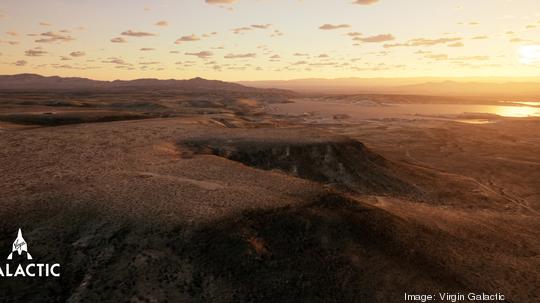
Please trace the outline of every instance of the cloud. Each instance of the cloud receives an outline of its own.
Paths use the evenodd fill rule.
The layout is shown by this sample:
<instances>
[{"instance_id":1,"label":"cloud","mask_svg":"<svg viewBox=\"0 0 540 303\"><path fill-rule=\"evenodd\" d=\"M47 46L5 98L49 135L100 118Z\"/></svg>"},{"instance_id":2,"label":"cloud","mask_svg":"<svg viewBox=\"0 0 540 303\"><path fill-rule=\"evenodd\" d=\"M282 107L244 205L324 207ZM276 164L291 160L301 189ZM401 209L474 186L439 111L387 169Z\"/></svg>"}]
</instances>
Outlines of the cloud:
<instances>
[{"instance_id":1,"label":"cloud","mask_svg":"<svg viewBox=\"0 0 540 303\"><path fill-rule=\"evenodd\" d=\"M471 39L476 40L481 40L488 39L488 36L482 35L484 36L476 36L471 38Z\"/></svg>"},{"instance_id":2,"label":"cloud","mask_svg":"<svg viewBox=\"0 0 540 303\"><path fill-rule=\"evenodd\" d=\"M122 37L116 37L109 40L113 43L125 43L128 41Z\"/></svg>"},{"instance_id":3,"label":"cloud","mask_svg":"<svg viewBox=\"0 0 540 303\"><path fill-rule=\"evenodd\" d=\"M224 58L229 59L249 58L253 58L256 57L256 54L254 53L247 53L243 54L228 54L224 56Z\"/></svg>"},{"instance_id":4,"label":"cloud","mask_svg":"<svg viewBox=\"0 0 540 303\"><path fill-rule=\"evenodd\" d=\"M363 34L359 32L350 32L348 33L347 34L347 35L353 37L360 36Z\"/></svg>"},{"instance_id":5,"label":"cloud","mask_svg":"<svg viewBox=\"0 0 540 303\"><path fill-rule=\"evenodd\" d=\"M470 56L450 57L449 55L445 54L430 54L428 53L423 56L424 58L439 61L451 61L454 63L462 62L467 61L486 61L490 59L490 57L488 56L483 56L479 55L475 56Z\"/></svg>"},{"instance_id":6,"label":"cloud","mask_svg":"<svg viewBox=\"0 0 540 303\"><path fill-rule=\"evenodd\" d=\"M191 52L186 52L185 55L196 56L196 57L204 59L209 58L213 56L213 53L209 51L199 51L201 52L189 53Z\"/></svg>"},{"instance_id":7,"label":"cloud","mask_svg":"<svg viewBox=\"0 0 540 303\"><path fill-rule=\"evenodd\" d=\"M298 53L294 53L293 56L301 57L304 56L309 56L309 54L305 53L300 53L296 52Z\"/></svg>"},{"instance_id":8,"label":"cloud","mask_svg":"<svg viewBox=\"0 0 540 303\"><path fill-rule=\"evenodd\" d=\"M240 28L235 28L231 30L235 34L240 34L245 31L250 31L254 29L251 27L238 27Z\"/></svg>"},{"instance_id":9,"label":"cloud","mask_svg":"<svg viewBox=\"0 0 540 303\"><path fill-rule=\"evenodd\" d=\"M525 39L519 38L515 38L508 40L513 43L517 43L528 42L530 41Z\"/></svg>"},{"instance_id":10,"label":"cloud","mask_svg":"<svg viewBox=\"0 0 540 303\"><path fill-rule=\"evenodd\" d=\"M129 63L124 60L125 59L115 57L111 57L106 60L103 60L102 63L114 64L116 65L125 66L129 66L133 65Z\"/></svg>"},{"instance_id":11,"label":"cloud","mask_svg":"<svg viewBox=\"0 0 540 303\"><path fill-rule=\"evenodd\" d=\"M409 40L413 47L414 46L429 46L438 44L442 44L446 43L459 41L463 39L461 38L448 38L428 39L421 38L417 39Z\"/></svg>"},{"instance_id":12,"label":"cloud","mask_svg":"<svg viewBox=\"0 0 540 303\"><path fill-rule=\"evenodd\" d=\"M435 60L439 61L448 60L448 58L449 58L447 54L430 54L423 56L426 58Z\"/></svg>"},{"instance_id":13,"label":"cloud","mask_svg":"<svg viewBox=\"0 0 540 303\"><path fill-rule=\"evenodd\" d=\"M47 54L47 52L42 50L38 48L33 49L27 50L26 49L25 54L26 56L35 57L42 56Z\"/></svg>"},{"instance_id":14,"label":"cloud","mask_svg":"<svg viewBox=\"0 0 540 303\"><path fill-rule=\"evenodd\" d=\"M3 43L11 45L17 45L20 43L17 41L4 41L0 40L0 43Z\"/></svg>"},{"instance_id":15,"label":"cloud","mask_svg":"<svg viewBox=\"0 0 540 303\"><path fill-rule=\"evenodd\" d=\"M155 36L155 34L147 32L136 31L130 30L128 30L121 33L121 35L125 36L138 37L142 37Z\"/></svg>"},{"instance_id":16,"label":"cloud","mask_svg":"<svg viewBox=\"0 0 540 303\"><path fill-rule=\"evenodd\" d=\"M47 22L39 22L39 25L44 26L52 26L52 24Z\"/></svg>"},{"instance_id":17,"label":"cloud","mask_svg":"<svg viewBox=\"0 0 540 303\"><path fill-rule=\"evenodd\" d=\"M72 65L64 64L53 64L51 65L55 68L72 69L79 69L81 68L70 66Z\"/></svg>"},{"instance_id":18,"label":"cloud","mask_svg":"<svg viewBox=\"0 0 540 303\"><path fill-rule=\"evenodd\" d=\"M9 31L5 33L8 35L14 37L18 36L18 33L13 31Z\"/></svg>"},{"instance_id":19,"label":"cloud","mask_svg":"<svg viewBox=\"0 0 540 303\"><path fill-rule=\"evenodd\" d=\"M43 38L36 40L35 41L35 42L40 43L45 43L64 42L68 42L76 39L68 35L60 33L57 33L49 31L49 32L42 33L39 35Z\"/></svg>"},{"instance_id":20,"label":"cloud","mask_svg":"<svg viewBox=\"0 0 540 303\"><path fill-rule=\"evenodd\" d=\"M352 3L354 4L365 5L369 5L374 4L378 2L378 0L356 0Z\"/></svg>"},{"instance_id":21,"label":"cloud","mask_svg":"<svg viewBox=\"0 0 540 303\"><path fill-rule=\"evenodd\" d=\"M24 60L19 60L13 63L12 64L16 66L26 66L28 62Z\"/></svg>"},{"instance_id":22,"label":"cloud","mask_svg":"<svg viewBox=\"0 0 540 303\"><path fill-rule=\"evenodd\" d=\"M216 32L209 32L211 33L206 33L202 35L204 38L208 38L210 37L219 34Z\"/></svg>"},{"instance_id":23,"label":"cloud","mask_svg":"<svg viewBox=\"0 0 540 303\"><path fill-rule=\"evenodd\" d=\"M324 24L320 26L319 29L324 30L333 30L343 28L350 28L350 25L346 24L333 25L331 24Z\"/></svg>"},{"instance_id":24,"label":"cloud","mask_svg":"<svg viewBox=\"0 0 540 303\"><path fill-rule=\"evenodd\" d=\"M253 28L260 29L267 29L272 26L270 25L272 24L255 24L250 26Z\"/></svg>"},{"instance_id":25,"label":"cloud","mask_svg":"<svg viewBox=\"0 0 540 303\"><path fill-rule=\"evenodd\" d=\"M458 37L454 37L450 38L438 38L436 39L418 38L410 40L405 43L387 44L386 43L383 47L387 48L396 47L405 47L426 46L431 46L439 44L445 44L453 42L458 42L462 40L462 38Z\"/></svg>"},{"instance_id":26,"label":"cloud","mask_svg":"<svg viewBox=\"0 0 540 303\"><path fill-rule=\"evenodd\" d=\"M179 44L183 42L189 42L198 41L202 39L196 35L193 34L188 36L184 36L180 38L178 38L175 42L175 44Z\"/></svg>"},{"instance_id":27,"label":"cloud","mask_svg":"<svg viewBox=\"0 0 540 303\"><path fill-rule=\"evenodd\" d=\"M156 49L152 48L140 48L140 51L153 51Z\"/></svg>"},{"instance_id":28,"label":"cloud","mask_svg":"<svg viewBox=\"0 0 540 303\"><path fill-rule=\"evenodd\" d=\"M70 55L70 56L75 57L81 57L86 55L86 53L81 51L73 51L75 52L71 52Z\"/></svg>"},{"instance_id":29,"label":"cloud","mask_svg":"<svg viewBox=\"0 0 540 303\"><path fill-rule=\"evenodd\" d=\"M206 3L209 4L215 5L228 4L232 4L237 2L237 0L205 0Z\"/></svg>"},{"instance_id":30,"label":"cloud","mask_svg":"<svg viewBox=\"0 0 540 303\"><path fill-rule=\"evenodd\" d=\"M326 66L336 66L336 68L339 64L336 62L317 62L313 63L309 63L310 66L317 66L321 67Z\"/></svg>"},{"instance_id":31,"label":"cloud","mask_svg":"<svg viewBox=\"0 0 540 303\"><path fill-rule=\"evenodd\" d=\"M284 34L284 33L278 30L274 30L270 36L271 37L276 37L283 36Z\"/></svg>"},{"instance_id":32,"label":"cloud","mask_svg":"<svg viewBox=\"0 0 540 303\"><path fill-rule=\"evenodd\" d=\"M461 42L454 42L456 43L449 44L448 47L462 47L465 45Z\"/></svg>"},{"instance_id":33,"label":"cloud","mask_svg":"<svg viewBox=\"0 0 540 303\"><path fill-rule=\"evenodd\" d=\"M169 25L168 21L164 20L162 20L155 23L156 26L160 26L164 27Z\"/></svg>"},{"instance_id":34,"label":"cloud","mask_svg":"<svg viewBox=\"0 0 540 303\"><path fill-rule=\"evenodd\" d=\"M381 35L377 35L365 37L356 37L352 40L357 41L359 41L367 43L377 43L395 40L395 38L393 35L389 34L379 34Z\"/></svg>"},{"instance_id":35,"label":"cloud","mask_svg":"<svg viewBox=\"0 0 540 303\"><path fill-rule=\"evenodd\" d=\"M491 58L488 56L461 56L463 57L458 57L452 58L452 60L469 61L469 60L484 61L488 60Z\"/></svg>"}]
</instances>

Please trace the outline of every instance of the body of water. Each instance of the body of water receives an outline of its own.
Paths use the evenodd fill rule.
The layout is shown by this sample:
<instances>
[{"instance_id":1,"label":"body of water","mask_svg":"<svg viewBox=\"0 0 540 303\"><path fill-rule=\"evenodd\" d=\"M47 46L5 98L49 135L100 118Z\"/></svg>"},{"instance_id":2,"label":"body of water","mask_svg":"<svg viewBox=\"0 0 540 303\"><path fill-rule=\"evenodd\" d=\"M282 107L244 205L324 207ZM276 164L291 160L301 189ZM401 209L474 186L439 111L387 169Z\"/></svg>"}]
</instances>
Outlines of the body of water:
<instances>
[{"instance_id":1,"label":"body of water","mask_svg":"<svg viewBox=\"0 0 540 303\"><path fill-rule=\"evenodd\" d=\"M283 114L327 117L342 116L346 115L352 119L369 119L402 118L408 119L415 118L449 118L460 122L481 123L486 123L498 116L503 117L540 117L540 107L535 107L537 102L531 102L531 104L519 103L523 105L485 105L463 104L385 104L381 106L368 106L357 104L334 102L327 102L316 100L303 99L290 103L272 105L271 111L275 113ZM515 104L518 102L511 102Z\"/></svg>"}]
</instances>

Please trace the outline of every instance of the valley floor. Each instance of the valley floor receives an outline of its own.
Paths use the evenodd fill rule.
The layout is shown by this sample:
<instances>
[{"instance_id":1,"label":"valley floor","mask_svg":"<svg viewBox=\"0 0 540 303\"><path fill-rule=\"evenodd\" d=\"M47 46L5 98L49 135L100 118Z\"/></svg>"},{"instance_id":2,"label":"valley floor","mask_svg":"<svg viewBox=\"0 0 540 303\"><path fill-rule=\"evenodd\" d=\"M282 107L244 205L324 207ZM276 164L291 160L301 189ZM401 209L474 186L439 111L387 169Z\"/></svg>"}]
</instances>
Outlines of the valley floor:
<instances>
[{"instance_id":1,"label":"valley floor","mask_svg":"<svg viewBox=\"0 0 540 303\"><path fill-rule=\"evenodd\" d=\"M491 124L477 125L428 119L414 120L397 119L367 120L356 123L325 123L262 112L259 101L241 99L232 104L158 102L127 109L116 103L112 105L100 98L100 106L73 109L74 104L27 104L3 102L0 117L0 247L8 254L19 227L36 262L61 263L62 277L47 279L11 278L0 281L0 302L402 302L404 293L421 294L484 292L505 294L506 302L536 302L540 301L540 123L538 119L510 119Z\"/></svg>"}]
</instances>

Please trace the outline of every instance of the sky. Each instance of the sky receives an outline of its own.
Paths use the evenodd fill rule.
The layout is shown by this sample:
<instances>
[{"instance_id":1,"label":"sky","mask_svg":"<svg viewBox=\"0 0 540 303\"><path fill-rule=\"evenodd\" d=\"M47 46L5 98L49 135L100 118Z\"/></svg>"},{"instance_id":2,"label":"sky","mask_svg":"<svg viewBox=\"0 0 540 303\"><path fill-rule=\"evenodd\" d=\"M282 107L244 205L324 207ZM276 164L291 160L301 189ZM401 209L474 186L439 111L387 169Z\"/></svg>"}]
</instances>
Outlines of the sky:
<instances>
[{"instance_id":1,"label":"sky","mask_svg":"<svg viewBox=\"0 0 540 303\"><path fill-rule=\"evenodd\" d=\"M46 75L73 76L104 80L146 78L179 79L198 77L231 81L254 80L279 80L305 78L449 77L540 77L540 7L537 0L304 0L78 0L1 0L0 5L0 74L34 73Z\"/></svg>"}]
</instances>

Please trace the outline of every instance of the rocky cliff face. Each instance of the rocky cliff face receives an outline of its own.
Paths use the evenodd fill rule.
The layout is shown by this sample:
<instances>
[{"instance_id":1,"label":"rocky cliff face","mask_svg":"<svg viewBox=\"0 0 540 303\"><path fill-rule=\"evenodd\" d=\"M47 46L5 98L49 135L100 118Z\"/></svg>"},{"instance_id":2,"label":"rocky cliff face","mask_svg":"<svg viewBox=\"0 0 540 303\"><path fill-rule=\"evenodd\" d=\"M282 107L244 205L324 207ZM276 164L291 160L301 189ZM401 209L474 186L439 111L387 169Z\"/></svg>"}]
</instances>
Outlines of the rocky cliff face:
<instances>
[{"instance_id":1,"label":"rocky cliff face","mask_svg":"<svg viewBox=\"0 0 540 303\"><path fill-rule=\"evenodd\" d=\"M211 138L195 139L181 142L195 153L200 154L211 154L246 164L253 167L266 170L278 170L305 179L331 184L337 188L355 191L359 193L380 194L395 194L406 195L415 194L419 191L412 185L400 179L394 172L393 164L381 156L373 152L360 142L340 136L331 136L304 138L287 138L286 133L281 137L277 133L271 138L243 137L227 138Z\"/></svg>"}]
</instances>

